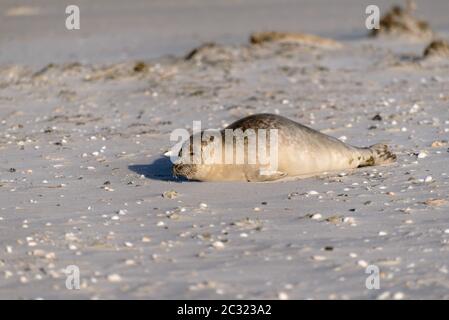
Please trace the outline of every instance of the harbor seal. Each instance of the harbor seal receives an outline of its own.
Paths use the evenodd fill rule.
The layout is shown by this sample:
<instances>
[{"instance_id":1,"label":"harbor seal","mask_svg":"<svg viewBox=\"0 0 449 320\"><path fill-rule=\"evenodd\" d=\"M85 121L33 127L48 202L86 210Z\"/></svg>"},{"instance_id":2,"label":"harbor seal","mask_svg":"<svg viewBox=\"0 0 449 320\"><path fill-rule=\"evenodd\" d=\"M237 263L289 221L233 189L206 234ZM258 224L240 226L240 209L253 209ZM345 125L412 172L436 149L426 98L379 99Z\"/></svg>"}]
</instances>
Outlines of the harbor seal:
<instances>
[{"instance_id":1,"label":"harbor seal","mask_svg":"<svg viewBox=\"0 0 449 320\"><path fill-rule=\"evenodd\" d=\"M173 164L173 175L182 176L190 180L207 181L239 181L258 182L278 180L287 177L308 177L332 171L393 163L396 159L396 155L391 152L386 144L376 144L370 147L355 147L301 124L281 116L273 114L255 114L236 121L223 130L219 131L219 135L211 135L204 139L205 131L198 133L202 138L200 146L201 151L200 155L194 153L193 143L195 135L191 136L182 146L179 152L179 160ZM255 163L249 162L248 146L249 136L245 136L244 140L245 150L245 163L207 163L208 158L219 150L221 155L229 143L225 138L225 130L240 130L244 132L252 131L256 133L262 129L270 130L277 129L277 138L276 151L267 138L268 152L277 151L276 171L263 172L267 167L267 163L261 164L259 157ZM233 145L230 150L237 151ZM236 141L231 139L231 143ZM237 159L234 155L233 160ZM208 152L204 152L207 148Z\"/></svg>"}]
</instances>

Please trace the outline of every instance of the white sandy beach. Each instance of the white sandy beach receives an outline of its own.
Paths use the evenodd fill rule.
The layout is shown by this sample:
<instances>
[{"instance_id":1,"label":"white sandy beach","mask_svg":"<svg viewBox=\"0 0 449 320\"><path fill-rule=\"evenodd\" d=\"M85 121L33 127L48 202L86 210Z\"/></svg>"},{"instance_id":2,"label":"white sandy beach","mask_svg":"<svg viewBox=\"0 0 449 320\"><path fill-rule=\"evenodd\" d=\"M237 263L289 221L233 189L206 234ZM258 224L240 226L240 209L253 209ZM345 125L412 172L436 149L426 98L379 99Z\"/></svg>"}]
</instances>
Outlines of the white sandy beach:
<instances>
[{"instance_id":1,"label":"white sandy beach","mask_svg":"<svg viewBox=\"0 0 449 320\"><path fill-rule=\"evenodd\" d=\"M213 1L206 4L201 1L134 1L136 5L117 1L80 1L81 30L66 31L64 6L55 0L35 1L25 15L8 14L17 1L2 1L0 12L0 299L389 299L449 299L449 59L422 59L423 51L430 41L389 38L369 38L364 25L366 1ZM218 129L244 116L261 112L277 113L360 147L386 141L399 158L395 164L288 182L268 183L207 183L178 180L171 175L171 163L161 155L170 148L169 134L176 128L191 128L193 119ZM341 49L271 44L253 47L247 42L251 32L267 30L306 32L335 39L343 44ZM417 15L428 22L439 36L449 39L449 4L446 0L418 1ZM71 264L80 268L81 289L67 290L64 269ZM380 290L370 290L365 287L367 265L377 265L380 270ZM216 42L217 46L185 61L184 55L203 42ZM395 1L379 1L380 10L388 10ZM175 198L163 197L164 192L175 190Z\"/></svg>"}]
</instances>

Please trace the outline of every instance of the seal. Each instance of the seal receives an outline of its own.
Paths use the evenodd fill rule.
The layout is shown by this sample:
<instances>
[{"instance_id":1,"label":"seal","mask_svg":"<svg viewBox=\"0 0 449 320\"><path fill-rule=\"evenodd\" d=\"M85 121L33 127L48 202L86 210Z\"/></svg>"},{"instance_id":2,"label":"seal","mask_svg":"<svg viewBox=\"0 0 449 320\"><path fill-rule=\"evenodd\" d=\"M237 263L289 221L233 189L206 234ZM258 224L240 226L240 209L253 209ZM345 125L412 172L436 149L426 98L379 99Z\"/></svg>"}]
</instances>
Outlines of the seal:
<instances>
[{"instance_id":1,"label":"seal","mask_svg":"<svg viewBox=\"0 0 449 320\"><path fill-rule=\"evenodd\" d=\"M356 147L345 143L337 139L279 115L265 113L248 116L233 123L223 130L218 132L218 140L216 134L206 136L205 131L198 133L201 137L200 154L195 154L193 146L194 134L181 147L178 160L173 166L173 175L182 176L190 180L207 181L237 181L260 182L277 180L288 177L296 177L303 178L339 170L352 169L361 167L388 164L395 161L396 157L385 144L376 144L370 147ZM248 145L251 140L249 135L245 135L244 139L245 151L245 159L244 163L208 162L211 156L217 155L217 151L221 151L220 156L226 150L236 151L235 144L229 149L229 141L225 139L227 129L242 132L250 131L257 134L262 128L269 132L275 128L277 133L277 145L272 144L268 138L266 152L277 152L276 170L267 171L267 167L274 163L261 162L259 155L254 163L249 162ZM237 158L233 156L233 161ZM235 142L234 138L231 143Z\"/></svg>"}]
</instances>

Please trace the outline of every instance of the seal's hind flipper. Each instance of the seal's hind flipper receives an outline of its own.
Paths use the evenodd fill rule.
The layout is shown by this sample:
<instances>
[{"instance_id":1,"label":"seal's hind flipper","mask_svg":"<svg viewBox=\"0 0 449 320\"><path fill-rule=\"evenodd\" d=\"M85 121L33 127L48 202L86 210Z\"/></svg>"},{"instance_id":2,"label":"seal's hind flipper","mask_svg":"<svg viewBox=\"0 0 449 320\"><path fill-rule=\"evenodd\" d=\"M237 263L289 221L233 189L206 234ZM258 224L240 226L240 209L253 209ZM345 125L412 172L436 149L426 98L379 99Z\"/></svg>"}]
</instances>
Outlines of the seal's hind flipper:
<instances>
[{"instance_id":1,"label":"seal's hind flipper","mask_svg":"<svg viewBox=\"0 0 449 320\"><path fill-rule=\"evenodd\" d=\"M391 152L386 144L379 143L371 146L371 147L362 149L365 151L362 156L361 163L360 161L359 167L379 165L387 164L392 163L396 161L397 157L393 152Z\"/></svg>"},{"instance_id":2,"label":"seal's hind flipper","mask_svg":"<svg viewBox=\"0 0 449 320\"><path fill-rule=\"evenodd\" d=\"M370 147L371 151L372 150L374 157L374 165L378 165L391 163L395 162L397 158L396 154L395 154L389 150L388 146L384 144L376 144Z\"/></svg>"}]
</instances>

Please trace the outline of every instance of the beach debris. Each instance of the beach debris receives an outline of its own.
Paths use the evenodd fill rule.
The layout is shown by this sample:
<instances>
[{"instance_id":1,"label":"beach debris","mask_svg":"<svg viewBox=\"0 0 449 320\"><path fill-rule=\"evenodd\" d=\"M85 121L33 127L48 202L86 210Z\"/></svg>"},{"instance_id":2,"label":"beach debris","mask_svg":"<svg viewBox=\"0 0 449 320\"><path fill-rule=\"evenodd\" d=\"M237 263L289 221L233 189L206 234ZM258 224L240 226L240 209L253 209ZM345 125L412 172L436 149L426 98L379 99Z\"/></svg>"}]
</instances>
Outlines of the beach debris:
<instances>
[{"instance_id":1,"label":"beach debris","mask_svg":"<svg viewBox=\"0 0 449 320\"><path fill-rule=\"evenodd\" d=\"M10 17L29 16L34 16L38 15L42 12L41 11L39 7L31 6L16 6L6 10L5 15Z\"/></svg>"},{"instance_id":2,"label":"beach debris","mask_svg":"<svg viewBox=\"0 0 449 320\"><path fill-rule=\"evenodd\" d=\"M333 215L328 217L323 221L325 221L331 223L336 224L336 225L344 222L345 217L341 215ZM349 221L351 221L350 219Z\"/></svg>"},{"instance_id":3,"label":"beach debris","mask_svg":"<svg viewBox=\"0 0 449 320\"><path fill-rule=\"evenodd\" d=\"M178 197L178 193L174 190L168 190L170 191L165 191L162 195L164 198L169 199L174 199Z\"/></svg>"},{"instance_id":4,"label":"beach debris","mask_svg":"<svg viewBox=\"0 0 449 320\"><path fill-rule=\"evenodd\" d=\"M175 212L171 212L167 214L167 218L171 219L172 220L179 220L181 217L182 216L178 213L182 211L173 211Z\"/></svg>"},{"instance_id":5,"label":"beach debris","mask_svg":"<svg viewBox=\"0 0 449 320\"><path fill-rule=\"evenodd\" d=\"M141 61L137 61L134 66L133 68L134 72L144 72L144 71L148 70L148 66L145 62Z\"/></svg>"},{"instance_id":6,"label":"beach debris","mask_svg":"<svg viewBox=\"0 0 449 320\"><path fill-rule=\"evenodd\" d=\"M263 225L263 223L258 219L252 219L247 217L247 218L242 219L231 223L232 226L235 226L242 230L254 230L259 231L262 229Z\"/></svg>"},{"instance_id":7,"label":"beach debris","mask_svg":"<svg viewBox=\"0 0 449 320\"><path fill-rule=\"evenodd\" d=\"M433 36L433 32L427 22L416 18L412 15L416 9L415 1L406 1L406 5L405 8L397 5L392 7L380 20L380 29L372 29L371 34L373 36L387 35L388 36L406 36L421 39L428 39Z\"/></svg>"},{"instance_id":8,"label":"beach debris","mask_svg":"<svg viewBox=\"0 0 449 320\"><path fill-rule=\"evenodd\" d=\"M199 65L203 64L212 66L217 65L228 65L232 62L238 58L245 59L245 48L235 48L227 46L219 45L213 42L209 42L201 45L191 50L183 59L187 61L192 61Z\"/></svg>"},{"instance_id":9,"label":"beach debris","mask_svg":"<svg viewBox=\"0 0 449 320\"><path fill-rule=\"evenodd\" d=\"M447 146L448 142L447 140L436 140L432 142L431 147L434 148L439 148Z\"/></svg>"},{"instance_id":10,"label":"beach debris","mask_svg":"<svg viewBox=\"0 0 449 320\"><path fill-rule=\"evenodd\" d=\"M250 43L254 45L258 44L271 43L279 43L296 44L322 48L331 49L341 48L342 44L334 40L310 34L303 33L287 32L267 31L269 32L255 32L250 35Z\"/></svg>"},{"instance_id":11,"label":"beach debris","mask_svg":"<svg viewBox=\"0 0 449 320\"><path fill-rule=\"evenodd\" d=\"M437 40L433 40L425 49L423 53L423 57L426 58L434 57L443 58L449 58L449 42L445 40L439 39Z\"/></svg>"},{"instance_id":12,"label":"beach debris","mask_svg":"<svg viewBox=\"0 0 449 320\"><path fill-rule=\"evenodd\" d=\"M201 58L200 56L206 52L206 53L210 50L216 49L219 47L216 43L212 42L207 42L191 50L184 58L186 60L191 60Z\"/></svg>"},{"instance_id":13,"label":"beach debris","mask_svg":"<svg viewBox=\"0 0 449 320\"><path fill-rule=\"evenodd\" d=\"M26 80L28 76L32 75L32 71L28 68L23 66L17 65L10 65L12 66L7 66L0 68L0 87L16 84L18 84ZM18 116L20 112L13 114Z\"/></svg>"},{"instance_id":14,"label":"beach debris","mask_svg":"<svg viewBox=\"0 0 449 320\"><path fill-rule=\"evenodd\" d=\"M324 220L327 222L334 223L332 224L337 224L342 222L342 218L344 218L340 215L333 215L328 217Z\"/></svg>"},{"instance_id":15,"label":"beach debris","mask_svg":"<svg viewBox=\"0 0 449 320\"><path fill-rule=\"evenodd\" d=\"M150 69L146 63L142 61L135 62L117 63L105 65L97 67L84 67L89 73L84 76L83 80L88 82L92 81L105 80L115 80L124 78L129 77L137 76L138 74L146 72ZM56 68L61 68L59 65L55 65Z\"/></svg>"},{"instance_id":16,"label":"beach debris","mask_svg":"<svg viewBox=\"0 0 449 320\"><path fill-rule=\"evenodd\" d=\"M428 199L425 201L423 203L429 206L441 206L447 204L447 200L443 199L442 199L430 198L432 199Z\"/></svg>"}]
</instances>

